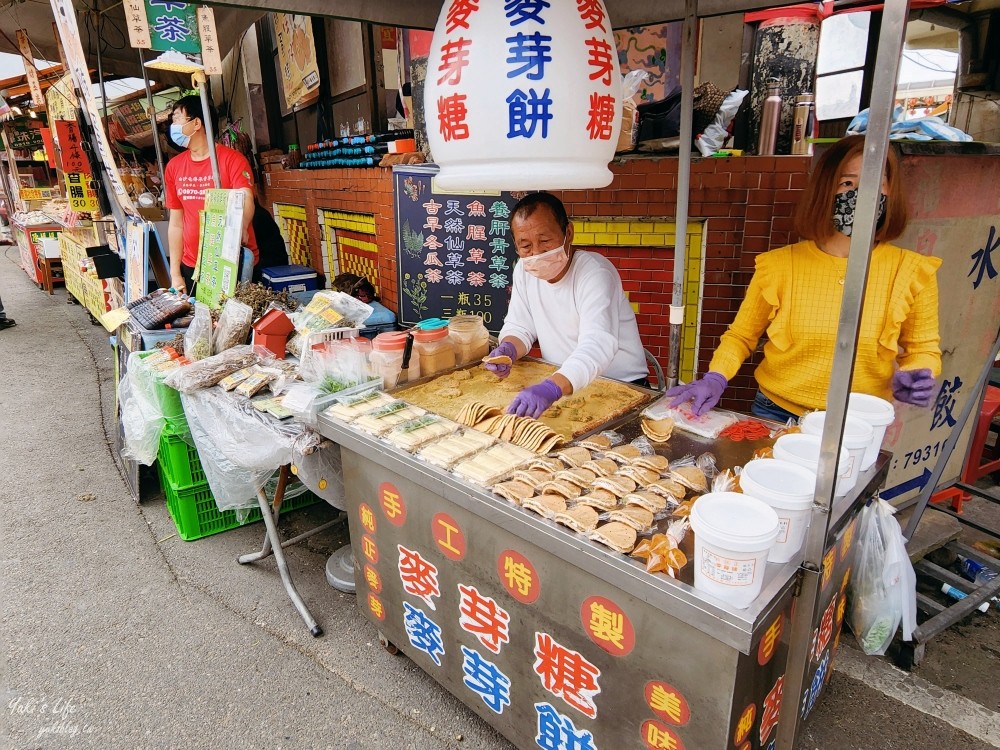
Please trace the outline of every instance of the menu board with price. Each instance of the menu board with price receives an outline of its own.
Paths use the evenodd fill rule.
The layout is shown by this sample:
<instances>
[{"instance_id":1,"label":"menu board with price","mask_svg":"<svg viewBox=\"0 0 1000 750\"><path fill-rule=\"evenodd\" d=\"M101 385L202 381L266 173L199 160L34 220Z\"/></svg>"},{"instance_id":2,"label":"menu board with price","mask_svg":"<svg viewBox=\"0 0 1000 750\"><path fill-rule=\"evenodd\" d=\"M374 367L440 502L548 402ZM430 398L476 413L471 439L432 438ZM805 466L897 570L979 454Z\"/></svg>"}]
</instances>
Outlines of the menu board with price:
<instances>
[{"instance_id":1,"label":"menu board with price","mask_svg":"<svg viewBox=\"0 0 1000 750\"><path fill-rule=\"evenodd\" d=\"M434 177L438 169L433 165L418 167L394 167L394 185L399 303L399 319L402 324L411 325L428 318L468 314L482 316L487 329L496 335L503 325L510 299L513 269L517 257L510 229L510 217L513 207L524 194L500 191L459 194L436 190Z\"/></svg>"}]
</instances>

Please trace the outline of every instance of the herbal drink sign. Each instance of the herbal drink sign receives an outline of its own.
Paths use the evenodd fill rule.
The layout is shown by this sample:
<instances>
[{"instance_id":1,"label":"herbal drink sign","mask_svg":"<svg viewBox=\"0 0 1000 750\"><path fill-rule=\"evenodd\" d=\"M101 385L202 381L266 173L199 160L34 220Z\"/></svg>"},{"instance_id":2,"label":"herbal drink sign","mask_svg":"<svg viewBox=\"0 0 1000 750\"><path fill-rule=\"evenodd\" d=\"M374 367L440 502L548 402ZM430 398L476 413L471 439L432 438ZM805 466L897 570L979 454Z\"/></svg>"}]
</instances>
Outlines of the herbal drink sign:
<instances>
[{"instance_id":1,"label":"herbal drink sign","mask_svg":"<svg viewBox=\"0 0 1000 750\"><path fill-rule=\"evenodd\" d=\"M499 332L507 312L511 292L513 268L517 258L510 227L510 212L522 194L500 191L458 194L437 190L434 179L438 167L431 165L420 167L394 167L394 186L400 323L409 325L431 317L449 317L466 314L482 316L486 327L494 334Z\"/></svg>"},{"instance_id":2,"label":"herbal drink sign","mask_svg":"<svg viewBox=\"0 0 1000 750\"><path fill-rule=\"evenodd\" d=\"M201 240L198 263L199 276L196 291L196 299L214 308L220 305L222 295L230 297L234 294L239 278L239 264L241 249L242 219L245 194L243 190L208 189L205 196L205 206L201 214Z\"/></svg>"}]
</instances>

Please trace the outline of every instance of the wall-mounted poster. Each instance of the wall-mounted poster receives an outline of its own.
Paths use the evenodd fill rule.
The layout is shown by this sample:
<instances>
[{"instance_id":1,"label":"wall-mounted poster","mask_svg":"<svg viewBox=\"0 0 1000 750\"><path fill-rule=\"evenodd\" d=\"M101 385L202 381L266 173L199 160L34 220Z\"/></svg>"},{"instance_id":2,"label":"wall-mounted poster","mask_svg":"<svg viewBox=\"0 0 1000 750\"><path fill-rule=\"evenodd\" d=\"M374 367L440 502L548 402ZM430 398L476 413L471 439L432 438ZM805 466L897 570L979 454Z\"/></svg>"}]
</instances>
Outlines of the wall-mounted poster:
<instances>
[{"instance_id":1,"label":"wall-mounted poster","mask_svg":"<svg viewBox=\"0 0 1000 750\"><path fill-rule=\"evenodd\" d=\"M410 326L423 319L468 314L482 316L486 327L494 334L498 333L506 316L511 293L513 269L517 257L510 229L511 210L523 194L503 191L461 194L438 191L433 184L437 166L395 167L393 171L399 301L399 322Z\"/></svg>"},{"instance_id":2,"label":"wall-mounted poster","mask_svg":"<svg viewBox=\"0 0 1000 750\"><path fill-rule=\"evenodd\" d=\"M308 96L319 88L320 80L312 27L311 16L275 13L273 17L278 49L279 76L284 99L283 104L285 111L290 110Z\"/></svg>"}]
</instances>

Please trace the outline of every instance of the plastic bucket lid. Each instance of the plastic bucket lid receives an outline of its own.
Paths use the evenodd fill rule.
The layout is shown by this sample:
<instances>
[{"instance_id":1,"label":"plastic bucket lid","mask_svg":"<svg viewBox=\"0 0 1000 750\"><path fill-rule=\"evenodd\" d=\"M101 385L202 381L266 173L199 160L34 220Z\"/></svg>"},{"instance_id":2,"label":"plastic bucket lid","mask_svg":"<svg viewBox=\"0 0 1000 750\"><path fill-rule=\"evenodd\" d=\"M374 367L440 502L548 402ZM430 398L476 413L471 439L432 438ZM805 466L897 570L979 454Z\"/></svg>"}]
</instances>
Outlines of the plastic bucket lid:
<instances>
[{"instance_id":1,"label":"plastic bucket lid","mask_svg":"<svg viewBox=\"0 0 1000 750\"><path fill-rule=\"evenodd\" d=\"M807 509L811 507L815 492L816 476L813 471L788 461L764 458L750 461L744 466L740 476L740 485L745 494L765 502L773 508L792 510Z\"/></svg>"},{"instance_id":2,"label":"plastic bucket lid","mask_svg":"<svg viewBox=\"0 0 1000 750\"><path fill-rule=\"evenodd\" d=\"M821 437L817 435L804 433L789 433L779 437L774 443L774 458L791 462L815 471L819 464L821 445ZM839 453L837 476L841 476L847 469L849 454L845 451Z\"/></svg>"},{"instance_id":3,"label":"plastic bucket lid","mask_svg":"<svg viewBox=\"0 0 1000 750\"><path fill-rule=\"evenodd\" d=\"M867 394L851 392L849 396L848 410L850 414L858 417L875 427L887 426L893 422L895 417L895 410L893 404L881 398Z\"/></svg>"},{"instance_id":4,"label":"plastic bucket lid","mask_svg":"<svg viewBox=\"0 0 1000 750\"><path fill-rule=\"evenodd\" d=\"M848 448L863 448L868 446L874 437L874 428L867 422L857 417L848 414L846 418L843 436L843 445ZM826 411L817 411L805 415L799 420L802 431L808 434L821 435L824 427Z\"/></svg>"},{"instance_id":5,"label":"plastic bucket lid","mask_svg":"<svg viewBox=\"0 0 1000 750\"><path fill-rule=\"evenodd\" d=\"M403 331L397 332L388 332L379 334L373 339L372 344L375 351L404 351L406 344L407 332Z\"/></svg>"},{"instance_id":6,"label":"plastic bucket lid","mask_svg":"<svg viewBox=\"0 0 1000 750\"><path fill-rule=\"evenodd\" d=\"M735 492L706 493L694 503L691 513L691 523L695 533L703 537L705 541L722 548L736 552L755 552L769 549L774 544L779 532L779 519L774 510L761 500Z\"/></svg>"},{"instance_id":7,"label":"plastic bucket lid","mask_svg":"<svg viewBox=\"0 0 1000 750\"><path fill-rule=\"evenodd\" d=\"M414 329L412 333L415 341L420 342L429 342L441 340L448 337L448 330L447 325L441 327L430 329Z\"/></svg>"}]
</instances>

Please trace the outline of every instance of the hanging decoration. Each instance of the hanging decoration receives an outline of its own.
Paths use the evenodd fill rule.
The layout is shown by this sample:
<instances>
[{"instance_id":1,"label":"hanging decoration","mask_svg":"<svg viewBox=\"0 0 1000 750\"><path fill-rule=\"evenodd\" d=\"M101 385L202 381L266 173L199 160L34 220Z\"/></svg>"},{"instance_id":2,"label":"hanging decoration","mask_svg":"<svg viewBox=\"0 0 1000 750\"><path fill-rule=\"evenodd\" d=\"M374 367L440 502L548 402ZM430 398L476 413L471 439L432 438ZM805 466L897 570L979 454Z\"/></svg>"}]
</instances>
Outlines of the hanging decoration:
<instances>
[{"instance_id":1,"label":"hanging decoration","mask_svg":"<svg viewBox=\"0 0 1000 750\"><path fill-rule=\"evenodd\" d=\"M428 60L425 102L428 138L434 160L442 167L435 184L442 190L498 189L503 190L592 188L607 186L613 178L607 164L614 156L622 113L621 76L611 23L602 0L578 0L562 3L528 0L486 3L478 0L446 0L438 20Z\"/></svg>"}]
</instances>

